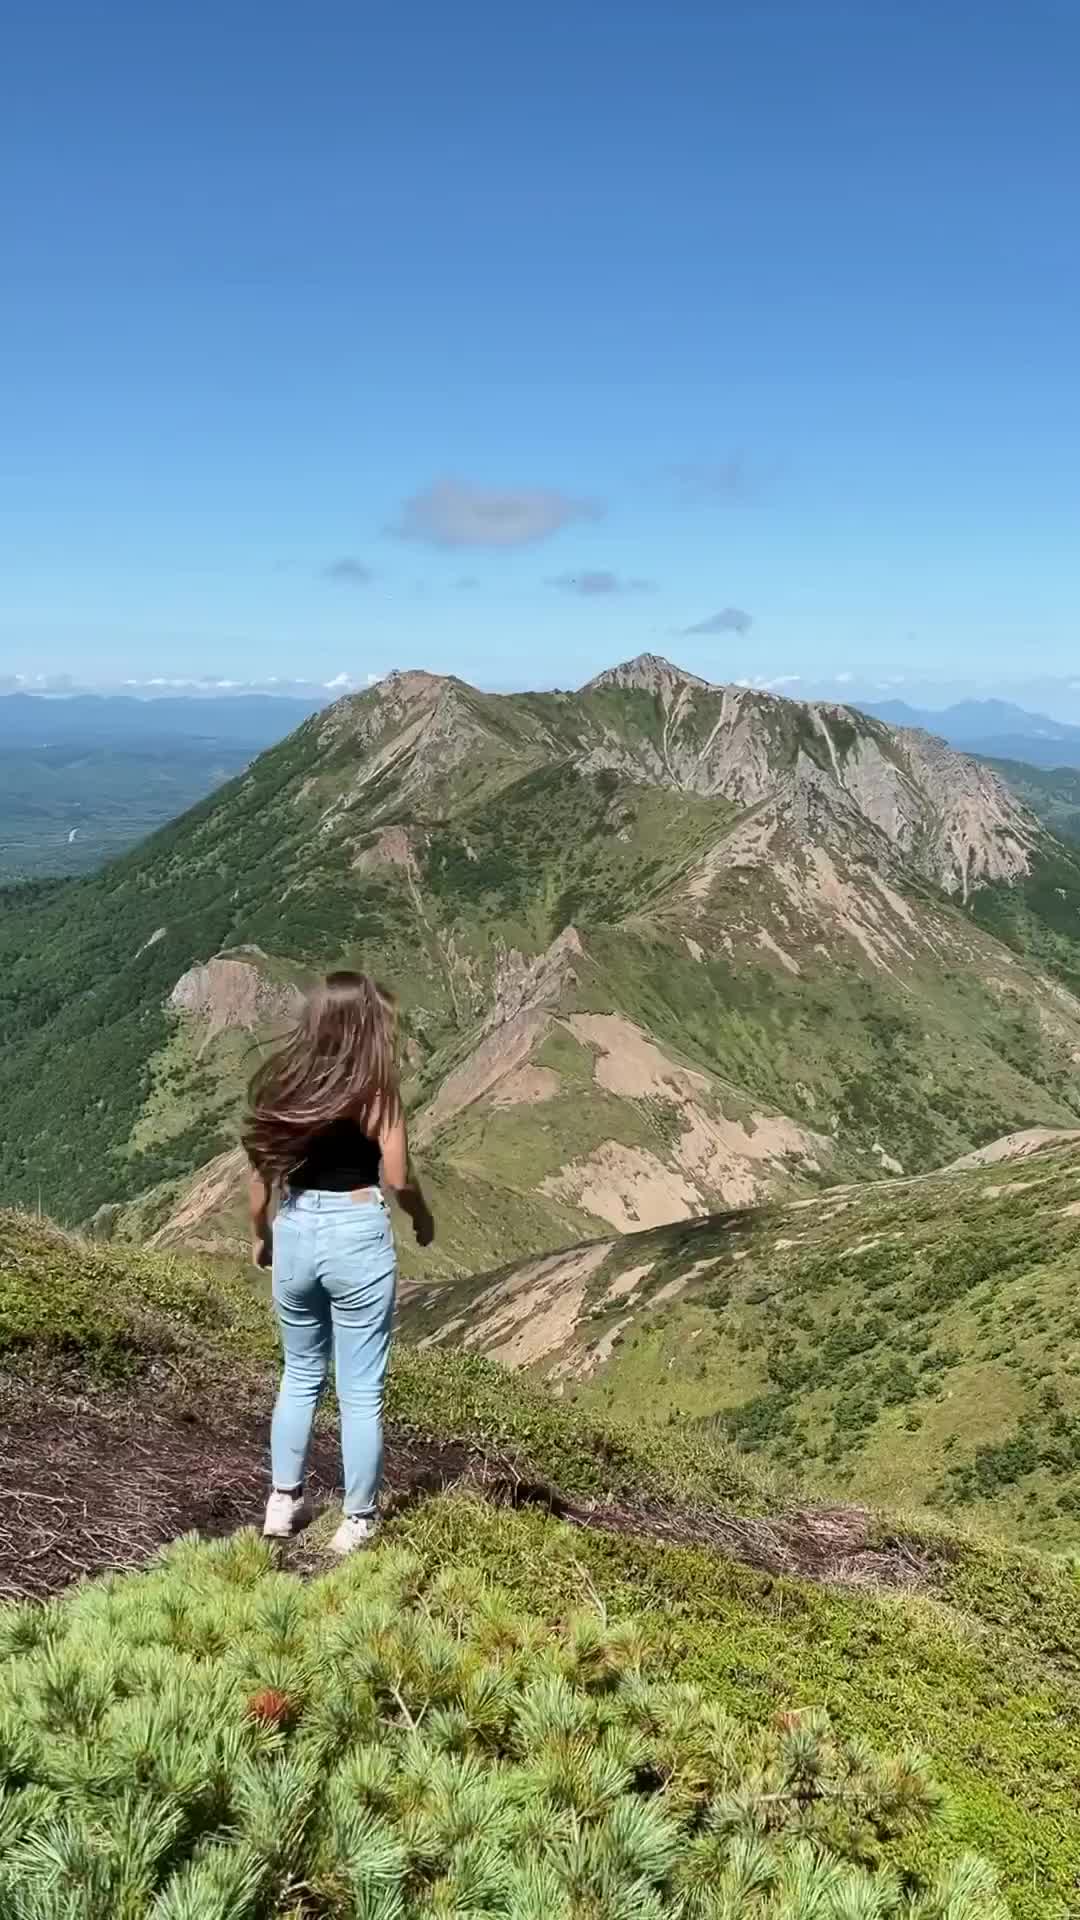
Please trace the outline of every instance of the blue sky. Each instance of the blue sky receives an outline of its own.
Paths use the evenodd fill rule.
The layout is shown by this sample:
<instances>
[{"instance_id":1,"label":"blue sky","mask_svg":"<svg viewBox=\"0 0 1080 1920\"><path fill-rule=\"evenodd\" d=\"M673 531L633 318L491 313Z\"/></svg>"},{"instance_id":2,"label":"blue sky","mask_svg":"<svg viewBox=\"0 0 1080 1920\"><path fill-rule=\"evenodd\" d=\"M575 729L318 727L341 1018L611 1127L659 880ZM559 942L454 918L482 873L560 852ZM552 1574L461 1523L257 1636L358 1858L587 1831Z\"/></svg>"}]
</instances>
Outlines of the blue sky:
<instances>
[{"instance_id":1,"label":"blue sky","mask_svg":"<svg viewBox=\"0 0 1080 1920\"><path fill-rule=\"evenodd\" d=\"M5 387L0 472L0 673L70 672L87 679L178 673L329 678L421 663L490 685L574 683L614 659L655 648L714 678L866 672L991 683L1080 667L1080 244L1078 234L1080 8L1071 0L688 0L507 7L471 0L371 8L346 0L165 5L20 0L6 15L0 144L20 192L6 222L0 336Z\"/></svg>"}]
</instances>

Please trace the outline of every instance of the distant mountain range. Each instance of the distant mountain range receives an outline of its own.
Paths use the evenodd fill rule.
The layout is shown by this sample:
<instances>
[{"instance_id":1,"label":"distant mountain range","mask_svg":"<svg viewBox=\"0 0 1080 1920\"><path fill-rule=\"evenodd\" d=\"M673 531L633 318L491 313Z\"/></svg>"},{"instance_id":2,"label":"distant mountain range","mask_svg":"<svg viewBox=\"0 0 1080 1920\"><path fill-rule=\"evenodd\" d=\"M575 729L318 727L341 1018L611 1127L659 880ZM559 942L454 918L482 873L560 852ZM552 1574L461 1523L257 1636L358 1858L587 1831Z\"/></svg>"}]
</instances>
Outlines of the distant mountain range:
<instances>
[{"instance_id":1,"label":"distant mountain range","mask_svg":"<svg viewBox=\"0 0 1080 1920\"><path fill-rule=\"evenodd\" d=\"M314 690L302 696L256 692L174 694L150 698L124 694L80 692L61 697L20 691L0 695L0 749L12 745L28 746L148 744L163 738L209 739L262 750L331 702L331 692ZM938 735L960 750L993 757L1020 759L1037 766L1080 765L1080 727L1002 699L968 699L940 709L912 705L902 700L860 701L847 702L895 727L917 728Z\"/></svg>"},{"instance_id":2,"label":"distant mountain range","mask_svg":"<svg viewBox=\"0 0 1080 1920\"><path fill-rule=\"evenodd\" d=\"M954 747L987 758L1017 760L1039 767L1080 766L1080 726L1064 723L1005 701L990 699L962 701L941 710L915 708L900 700L859 704L861 709L897 728L916 728L936 734Z\"/></svg>"}]
</instances>

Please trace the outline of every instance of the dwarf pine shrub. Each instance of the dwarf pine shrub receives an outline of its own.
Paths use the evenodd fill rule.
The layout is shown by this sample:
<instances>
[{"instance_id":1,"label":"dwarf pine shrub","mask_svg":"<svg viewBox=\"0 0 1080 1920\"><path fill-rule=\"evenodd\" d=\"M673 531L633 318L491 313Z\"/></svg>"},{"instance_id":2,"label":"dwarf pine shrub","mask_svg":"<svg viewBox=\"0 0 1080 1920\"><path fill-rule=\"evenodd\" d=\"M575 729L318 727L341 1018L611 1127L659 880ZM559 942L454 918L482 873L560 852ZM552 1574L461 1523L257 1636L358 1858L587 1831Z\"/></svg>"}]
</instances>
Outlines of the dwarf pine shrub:
<instances>
[{"instance_id":1,"label":"dwarf pine shrub","mask_svg":"<svg viewBox=\"0 0 1080 1920\"><path fill-rule=\"evenodd\" d=\"M821 1712L784 1714L770 1728L747 1728L691 1687L667 1683L650 1672L648 1633L589 1611L555 1623L525 1616L479 1575L451 1566L431 1583L411 1556L388 1548L307 1584L276 1570L265 1544L248 1532L212 1545L182 1539L149 1572L99 1579L48 1605L0 1611L0 1915L6 1920L432 1920L738 1920L992 1920L1005 1914L989 1869L971 1855L903 1882L883 1863L891 1843L931 1825L939 1798L918 1755L882 1759L858 1740L840 1739Z\"/></svg>"}]
</instances>

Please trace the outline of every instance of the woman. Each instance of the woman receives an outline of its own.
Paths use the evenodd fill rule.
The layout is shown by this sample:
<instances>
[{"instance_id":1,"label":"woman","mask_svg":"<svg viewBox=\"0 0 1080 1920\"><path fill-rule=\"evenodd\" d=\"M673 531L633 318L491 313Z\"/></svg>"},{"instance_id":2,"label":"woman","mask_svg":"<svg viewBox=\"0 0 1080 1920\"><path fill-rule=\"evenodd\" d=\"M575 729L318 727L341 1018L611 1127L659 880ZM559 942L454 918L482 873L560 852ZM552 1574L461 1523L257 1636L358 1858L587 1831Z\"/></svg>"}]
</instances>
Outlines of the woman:
<instances>
[{"instance_id":1,"label":"woman","mask_svg":"<svg viewBox=\"0 0 1080 1920\"><path fill-rule=\"evenodd\" d=\"M375 1537L382 1464L382 1407L395 1292L396 1260L384 1189L389 1190L412 1221L418 1244L426 1247L435 1235L433 1218L418 1184L412 1178L396 1065L396 1026L393 999L364 974L334 971L309 998L293 1036L253 1077L244 1143L253 1168L250 1191L253 1260L273 1269L273 1296L284 1352L284 1370L271 1428L272 1489L266 1509L264 1535L288 1538L308 1516L304 1480L314 1418L333 1352L340 1416L345 1485L344 1518L330 1545L340 1555L366 1545ZM276 1191L280 1204L271 1234L270 1207Z\"/></svg>"}]
</instances>

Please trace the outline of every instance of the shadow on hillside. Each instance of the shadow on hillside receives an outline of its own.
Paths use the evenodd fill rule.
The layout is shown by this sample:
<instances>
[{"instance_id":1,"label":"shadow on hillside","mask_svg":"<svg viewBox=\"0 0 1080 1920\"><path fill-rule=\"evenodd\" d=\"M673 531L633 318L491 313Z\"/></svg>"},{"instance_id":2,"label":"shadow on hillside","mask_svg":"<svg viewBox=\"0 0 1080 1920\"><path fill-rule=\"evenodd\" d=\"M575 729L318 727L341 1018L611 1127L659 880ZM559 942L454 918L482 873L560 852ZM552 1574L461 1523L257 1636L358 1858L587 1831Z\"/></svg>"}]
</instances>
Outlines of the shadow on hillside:
<instances>
[{"instance_id":1,"label":"shadow on hillside","mask_svg":"<svg viewBox=\"0 0 1080 1920\"><path fill-rule=\"evenodd\" d=\"M0 1470L6 1494L0 1506L0 1601L44 1597L81 1578L142 1564L169 1541L190 1530L211 1538L259 1523L266 1489L268 1415L199 1412L156 1391L91 1399L7 1383L0 1392ZM769 1517L734 1514L716 1508L636 1500L589 1502L568 1497L519 1460L468 1443L391 1427L387 1436L387 1504L390 1513L455 1486L510 1505L538 1505L570 1524L681 1546L703 1547L764 1572L838 1583L910 1588L927 1584L935 1561L924 1543L879 1534L872 1512L856 1507L810 1508ZM332 1436L317 1436L310 1485L317 1505L337 1492L338 1453ZM288 1558L301 1571L313 1571L324 1562L298 1541Z\"/></svg>"}]
</instances>

